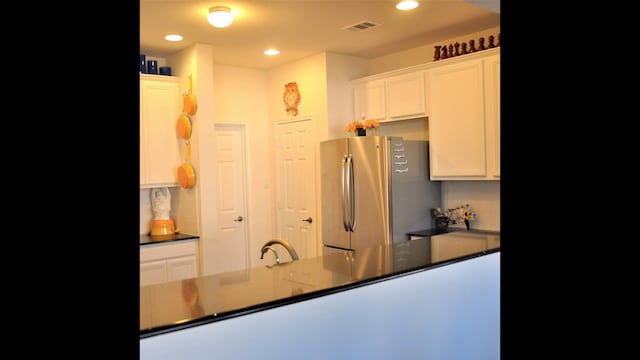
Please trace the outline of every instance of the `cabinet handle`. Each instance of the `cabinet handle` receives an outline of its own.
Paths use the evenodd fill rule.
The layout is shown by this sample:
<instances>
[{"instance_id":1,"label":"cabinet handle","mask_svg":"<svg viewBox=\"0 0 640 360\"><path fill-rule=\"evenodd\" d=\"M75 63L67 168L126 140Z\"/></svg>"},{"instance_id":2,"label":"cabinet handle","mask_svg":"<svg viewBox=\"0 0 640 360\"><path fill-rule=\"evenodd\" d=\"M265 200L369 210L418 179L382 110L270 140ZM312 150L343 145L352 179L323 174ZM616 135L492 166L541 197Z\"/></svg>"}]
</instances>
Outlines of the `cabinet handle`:
<instances>
[{"instance_id":1,"label":"cabinet handle","mask_svg":"<svg viewBox=\"0 0 640 360\"><path fill-rule=\"evenodd\" d=\"M232 221L238 222L242 222L243 221L243 217L242 216L238 216L237 218Z\"/></svg>"},{"instance_id":2,"label":"cabinet handle","mask_svg":"<svg viewBox=\"0 0 640 360\"><path fill-rule=\"evenodd\" d=\"M313 218L309 217L306 219L302 219L302 221L305 221L309 223L312 223L312 219Z\"/></svg>"}]
</instances>

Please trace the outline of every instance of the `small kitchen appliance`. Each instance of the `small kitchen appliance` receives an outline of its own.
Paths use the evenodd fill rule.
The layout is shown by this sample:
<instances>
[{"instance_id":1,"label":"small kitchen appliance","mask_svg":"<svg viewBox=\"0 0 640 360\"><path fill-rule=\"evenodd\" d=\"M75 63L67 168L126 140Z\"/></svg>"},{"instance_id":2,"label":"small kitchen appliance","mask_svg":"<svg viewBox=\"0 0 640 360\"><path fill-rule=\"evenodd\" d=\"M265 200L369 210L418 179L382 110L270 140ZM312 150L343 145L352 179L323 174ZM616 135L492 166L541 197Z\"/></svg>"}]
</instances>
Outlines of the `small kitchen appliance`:
<instances>
[{"instance_id":1,"label":"small kitchen appliance","mask_svg":"<svg viewBox=\"0 0 640 360\"><path fill-rule=\"evenodd\" d=\"M151 222L151 236L160 235L170 235L176 233L174 221L170 218L171 202L171 197L170 190L166 187L162 188L154 188L150 190L153 219Z\"/></svg>"},{"instance_id":2,"label":"small kitchen appliance","mask_svg":"<svg viewBox=\"0 0 640 360\"><path fill-rule=\"evenodd\" d=\"M436 230L446 230L448 229L449 219L441 210L440 208L432 208L431 211L432 218L433 218L435 222L435 226Z\"/></svg>"},{"instance_id":3,"label":"small kitchen appliance","mask_svg":"<svg viewBox=\"0 0 640 360\"><path fill-rule=\"evenodd\" d=\"M164 235L171 235L175 233L175 227L173 219L163 220L151 220L151 236Z\"/></svg>"}]
</instances>

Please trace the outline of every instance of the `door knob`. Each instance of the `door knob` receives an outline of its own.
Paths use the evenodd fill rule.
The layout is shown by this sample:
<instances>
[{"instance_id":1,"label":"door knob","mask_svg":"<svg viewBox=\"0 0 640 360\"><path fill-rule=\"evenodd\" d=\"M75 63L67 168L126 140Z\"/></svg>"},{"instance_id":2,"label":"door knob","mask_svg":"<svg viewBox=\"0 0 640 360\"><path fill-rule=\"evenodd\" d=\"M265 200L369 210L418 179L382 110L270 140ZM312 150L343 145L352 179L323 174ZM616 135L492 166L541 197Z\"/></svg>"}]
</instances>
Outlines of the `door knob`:
<instances>
[{"instance_id":1,"label":"door knob","mask_svg":"<svg viewBox=\"0 0 640 360\"><path fill-rule=\"evenodd\" d=\"M306 218L308 219L304 219L301 221L305 221L309 223L312 223L312 218L310 217Z\"/></svg>"},{"instance_id":2,"label":"door knob","mask_svg":"<svg viewBox=\"0 0 640 360\"><path fill-rule=\"evenodd\" d=\"M243 221L243 217L242 216L238 216L237 218L232 221L241 222Z\"/></svg>"}]
</instances>

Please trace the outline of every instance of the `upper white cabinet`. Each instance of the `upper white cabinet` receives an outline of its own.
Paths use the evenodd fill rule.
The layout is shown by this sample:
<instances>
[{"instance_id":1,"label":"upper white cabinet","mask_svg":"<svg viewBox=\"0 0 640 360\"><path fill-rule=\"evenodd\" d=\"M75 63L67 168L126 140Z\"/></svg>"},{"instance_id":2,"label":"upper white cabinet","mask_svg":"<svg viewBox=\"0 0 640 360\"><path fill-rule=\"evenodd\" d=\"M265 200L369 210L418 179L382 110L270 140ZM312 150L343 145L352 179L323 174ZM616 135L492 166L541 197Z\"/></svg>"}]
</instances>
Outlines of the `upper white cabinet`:
<instances>
[{"instance_id":1,"label":"upper white cabinet","mask_svg":"<svg viewBox=\"0 0 640 360\"><path fill-rule=\"evenodd\" d=\"M175 124L181 112L181 103L182 99L179 89L179 78L175 77L154 75L144 75L140 74L140 188L178 186L177 177L177 168L181 165L180 152L180 139L176 132Z\"/></svg>"},{"instance_id":2,"label":"upper white cabinet","mask_svg":"<svg viewBox=\"0 0 640 360\"><path fill-rule=\"evenodd\" d=\"M485 92L485 120L487 124L487 139L488 175L499 180L500 176L500 106L501 93L500 84L500 54L486 58L484 62Z\"/></svg>"},{"instance_id":3,"label":"upper white cabinet","mask_svg":"<svg viewBox=\"0 0 640 360\"><path fill-rule=\"evenodd\" d=\"M429 125L430 167L430 176L432 180L500 180L500 55L497 49L475 54L468 60L456 59L457 61L430 68L426 71L427 87L427 100Z\"/></svg>"},{"instance_id":4,"label":"upper white cabinet","mask_svg":"<svg viewBox=\"0 0 640 360\"><path fill-rule=\"evenodd\" d=\"M383 122L409 119L426 116L425 75L423 69L395 75L388 74L372 76L352 81L354 100L354 119L373 119Z\"/></svg>"},{"instance_id":5,"label":"upper white cabinet","mask_svg":"<svg viewBox=\"0 0 640 360\"><path fill-rule=\"evenodd\" d=\"M361 83L353 84L354 105L354 119L360 120L364 117L367 119L372 119L380 121L385 121L387 116L386 97L386 82L383 80L377 80Z\"/></svg>"}]
</instances>

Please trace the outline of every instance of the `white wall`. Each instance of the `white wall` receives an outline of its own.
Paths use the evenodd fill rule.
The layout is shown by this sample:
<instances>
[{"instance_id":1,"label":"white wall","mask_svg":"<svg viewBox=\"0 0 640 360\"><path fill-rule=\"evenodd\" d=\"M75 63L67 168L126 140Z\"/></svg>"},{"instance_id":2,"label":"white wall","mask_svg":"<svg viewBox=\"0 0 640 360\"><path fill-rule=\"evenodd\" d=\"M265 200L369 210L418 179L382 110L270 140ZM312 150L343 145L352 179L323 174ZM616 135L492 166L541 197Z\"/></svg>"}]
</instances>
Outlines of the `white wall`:
<instances>
[{"instance_id":1,"label":"white wall","mask_svg":"<svg viewBox=\"0 0 640 360\"><path fill-rule=\"evenodd\" d=\"M471 205L476 214L476 219L470 222L470 228L475 229L500 231L500 181L444 181L442 189L443 195L443 211L462 205L467 204ZM464 228L464 223L448 226Z\"/></svg>"},{"instance_id":2,"label":"white wall","mask_svg":"<svg viewBox=\"0 0 640 360\"><path fill-rule=\"evenodd\" d=\"M146 338L140 340L140 359L265 359L417 359L496 360L500 358L500 252L465 261L400 277L318 298L217 322Z\"/></svg>"},{"instance_id":3,"label":"white wall","mask_svg":"<svg viewBox=\"0 0 640 360\"><path fill-rule=\"evenodd\" d=\"M327 95L328 117L326 126L319 132L321 141L330 139L347 137L352 135L345 131L347 124L353 121L353 90L350 82L352 79L361 77L366 73L368 65L368 60L357 57L343 55L332 53L326 53L326 69ZM318 175L320 169L318 164ZM319 152L319 142L317 149Z\"/></svg>"}]
</instances>

